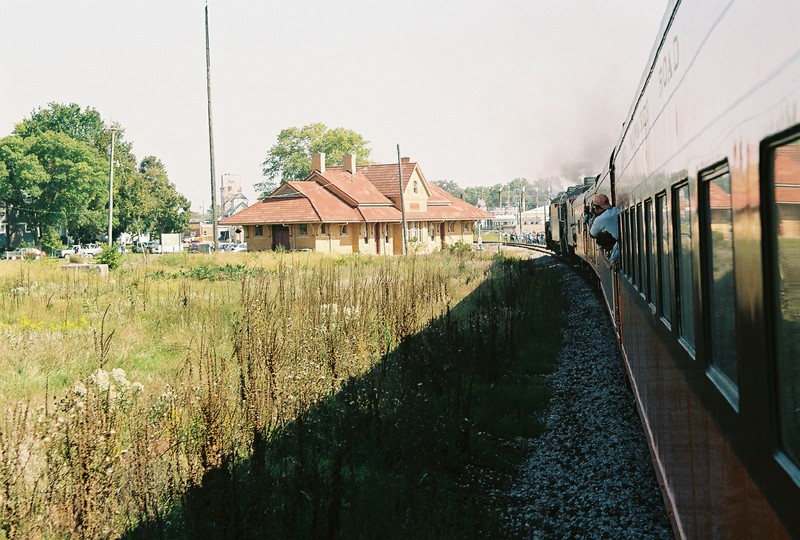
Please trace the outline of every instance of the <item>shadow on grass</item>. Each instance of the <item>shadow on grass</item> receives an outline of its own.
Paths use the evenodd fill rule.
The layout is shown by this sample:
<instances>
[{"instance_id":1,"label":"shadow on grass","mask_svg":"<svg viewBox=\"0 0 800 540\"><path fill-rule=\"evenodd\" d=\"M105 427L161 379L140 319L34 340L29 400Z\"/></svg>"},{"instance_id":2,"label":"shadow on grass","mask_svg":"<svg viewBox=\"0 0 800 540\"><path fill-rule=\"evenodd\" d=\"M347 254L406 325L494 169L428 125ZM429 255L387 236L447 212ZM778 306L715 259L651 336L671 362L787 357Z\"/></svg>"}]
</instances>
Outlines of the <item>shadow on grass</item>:
<instances>
[{"instance_id":1,"label":"shadow on grass","mask_svg":"<svg viewBox=\"0 0 800 540\"><path fill-rule=\"evenodd\" d=\"M360 378L351 378L338 390L277 431L254 433L248 460L241 461L227 455L221 467L211 470L162 517L137 525L125 538L439 538L496 537L501 534L496 516L484 502L466 472L469 468L500 470L517 460L512 446L497 442L517 436L531 436L543 428L534 419L549 397L538 375L551 371L560 344L561 296L556 269L532 261L497 259L488 280L460 304L415 335L408 338Z\"/></svg>"}]
</instances>

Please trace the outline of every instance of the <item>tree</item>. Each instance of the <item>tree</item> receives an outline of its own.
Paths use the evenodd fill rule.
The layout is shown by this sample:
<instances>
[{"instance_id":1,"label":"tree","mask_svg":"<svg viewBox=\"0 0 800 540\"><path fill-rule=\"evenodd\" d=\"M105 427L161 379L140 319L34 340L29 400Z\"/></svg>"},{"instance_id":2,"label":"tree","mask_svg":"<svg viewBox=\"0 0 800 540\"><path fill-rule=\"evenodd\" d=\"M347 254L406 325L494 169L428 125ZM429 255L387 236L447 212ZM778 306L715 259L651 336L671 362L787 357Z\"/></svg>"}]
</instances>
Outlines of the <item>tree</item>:
<instances>
[{"instance_id":1,"label":"tree","mask_svg":"<svg viewBox=\"0 0 800 540\"><path fill-rule=\"evenodd\" d=\"M311 123L301 128L293 127L282 130L278 135L277 143L270 148L262 165L265 181L255 184L255 188L264 196L286 181L303 180L311 174L311 155L318 152L326 153L326 162L330 165L341 165L343 154L352 153L356 155L359 163L368 164L371 151L366 140L359 133L339 127L330 129L321 123Z\"/></svg>"},{"instance_id":2,"label":"tree","mask_svg":"<svg viewBox=\"0 0 800 540\"><path fill-rule=\"evenodd\" d=\"M149 229L154 232L176 232L181 233L187 231L190 215L190 203L184 196L178 193L173 183L169 181L165 166L156 156L146 156L140 164L139 171L144 180L146 188L154 200L151 212L147 219L149 223Z\"/></svg>"},{"instance_id":3,"label":"tree","mask_svg":"<svg viewBox=\"0 0 800 540\"><path fill-rule=\"evenodd\" d=\"M456 182L449 180L439 180L433 182L433 183L456 197L462 197L465 193L464 189L459 186Z\"/></svg>"},{"instance_id":4,"label":"tree","mask_svg":"<svg viewBox=\"0 0 800 540\"><path fill-rule=\"evenodd\" d=\"M94 108L87 107L83 112L78 104L66 104L50 103L46 109L40 108L31 113L31 117L23 120L15 126L14 133L24 138L40 135L48 131L59 132L67 135L74 140L81 141L103 152L110 142L110 136L100 115Z\"/></svg>"},{"instance_id":5,"label":"tree","mask_svg":"<svg viewBox=\"0 0 800 540\"><path fill-rule=\"evenodd\" d=\"M80 238L96 239L104 231L107 219L106 209L108 203L106 159L99 151L84 142L73 139L65 134L49 131L24 139L30 156L35 156L46 175L38 184L39 195L31 200L31 205L28 211L30 222L36 225L38 231L44 226L57 227L63 223L71 233Z\"/></svg>"},{"instance_id":6,"label":"tree","mask_svg":"<svg viewBox=\"0 0 800 540\"><path fill-rule=\"evenodd\" d=\"M53 244L53 230L65 229L69 235L84 240L94 240L104 236L107 227L108 197L108 174L111 134L99 113L90 107L83 109L75 104L50 103L47 108L37 110L15 126L15 134L0 141L0 202L9 207L9 221L24 221L35 226L38 232L49 232L48 242ZM117 180L115 186L114 230L118 233L123 231L182 232L188 229L189 203L169 180L163 163L154 156L148 156L138 164L130 143L124 140L124 130L117 126L114 169Z\"/></svg>"}]
</instances>

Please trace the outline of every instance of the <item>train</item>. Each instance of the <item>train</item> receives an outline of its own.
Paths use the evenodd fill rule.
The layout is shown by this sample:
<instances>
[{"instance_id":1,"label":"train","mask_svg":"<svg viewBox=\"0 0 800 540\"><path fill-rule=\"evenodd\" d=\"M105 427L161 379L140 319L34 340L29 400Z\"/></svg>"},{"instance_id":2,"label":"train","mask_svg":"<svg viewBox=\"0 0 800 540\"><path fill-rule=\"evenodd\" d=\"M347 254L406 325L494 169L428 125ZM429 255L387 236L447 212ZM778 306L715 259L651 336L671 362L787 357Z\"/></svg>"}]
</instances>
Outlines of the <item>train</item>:
<instances>
[{"instance_id":1,"label":"train","mask_svg":"<svg viewBox=\"0 0 800 540\"><path fill-rule=\"evenodd\" d=\"M550 248L588 268L600 287L617 335L623 365L639 413L676 538L800 538L800 39L800 3L795 0L669 0L656 40L617 142L597 177L588 177L551 201L547 243ZM619 259L613 263L589 234L592 199L603 193L619 211Z\"/></svg>"}]
</instances>

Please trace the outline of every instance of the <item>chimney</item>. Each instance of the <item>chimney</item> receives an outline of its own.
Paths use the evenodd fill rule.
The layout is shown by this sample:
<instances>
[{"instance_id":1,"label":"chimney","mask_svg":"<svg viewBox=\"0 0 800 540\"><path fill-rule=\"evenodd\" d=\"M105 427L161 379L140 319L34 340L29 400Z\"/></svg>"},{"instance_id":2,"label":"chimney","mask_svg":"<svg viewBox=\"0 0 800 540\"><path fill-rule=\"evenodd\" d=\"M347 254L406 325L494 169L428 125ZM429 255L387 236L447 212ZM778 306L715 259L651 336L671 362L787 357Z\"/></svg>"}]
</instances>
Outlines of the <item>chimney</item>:
<instances>
[{"instance_id":1,"label":"chimney","mask_svg":"<svg viewBox=\"0 0 800 540\"><path fill-rule=\"evenodd\" d=\"M409 163L410 161L410 157L402 157L401 160L402 163Z\"/></svg>"},{"instance_id":2,"label":"chimney","mask_svg":"<svg viewBox=\"0 0 800 540\"><path fill-rule=\"evenodd\" d=\"M350 172L353 176L356 172L356 158L355 154L349 153L343 155L343 170L346 172Z\"/></svg>"},{"instance_id":3,"label":"chimney","mask_svg":"<svg viewBox=\"0 0 800 540\"><path fill-rule=\"evenodd\" d=\"M325 172L325 153L313 153L312 156L312 171L318 171L322 174L326 173Z\"/></svg>"}]
</instances>

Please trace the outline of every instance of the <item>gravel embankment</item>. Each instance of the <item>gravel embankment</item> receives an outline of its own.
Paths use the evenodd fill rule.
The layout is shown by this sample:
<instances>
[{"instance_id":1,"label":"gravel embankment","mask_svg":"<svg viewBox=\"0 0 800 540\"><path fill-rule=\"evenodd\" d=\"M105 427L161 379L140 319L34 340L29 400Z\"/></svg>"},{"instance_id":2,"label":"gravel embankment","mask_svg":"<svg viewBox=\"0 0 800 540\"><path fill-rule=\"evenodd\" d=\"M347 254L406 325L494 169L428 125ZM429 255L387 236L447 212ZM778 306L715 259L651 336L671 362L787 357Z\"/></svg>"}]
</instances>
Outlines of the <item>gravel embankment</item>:
<instances>
[{"instance_id":1,"label":"gravel embankment","mask_svg":"<svg viewBox=\"0 0 800 540\"><path fill-rule=\"evenodd\" d=\"M509 537L534 538L674 538L656 479L643 431L631 393L626 387L610 321L599 295L579 276L568 270L563 276L564 290L569 294L568 323L557 370L546 378L552 387L553 395L545 420L548 431L536 438L514 441L524 447L529 456L521 466L503 494L494 493L495 503L500 503L502 524Z\"/></svg>"}]
</instances>

